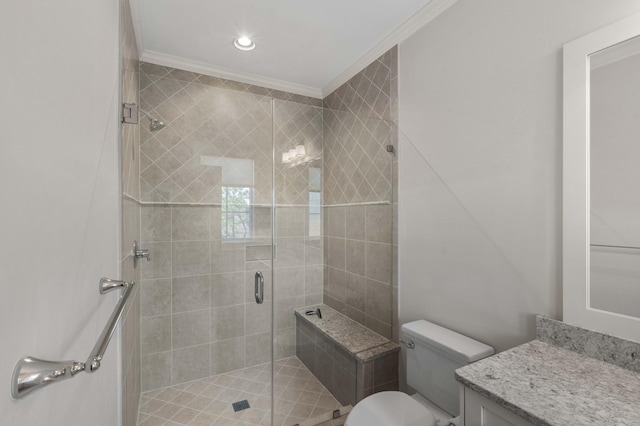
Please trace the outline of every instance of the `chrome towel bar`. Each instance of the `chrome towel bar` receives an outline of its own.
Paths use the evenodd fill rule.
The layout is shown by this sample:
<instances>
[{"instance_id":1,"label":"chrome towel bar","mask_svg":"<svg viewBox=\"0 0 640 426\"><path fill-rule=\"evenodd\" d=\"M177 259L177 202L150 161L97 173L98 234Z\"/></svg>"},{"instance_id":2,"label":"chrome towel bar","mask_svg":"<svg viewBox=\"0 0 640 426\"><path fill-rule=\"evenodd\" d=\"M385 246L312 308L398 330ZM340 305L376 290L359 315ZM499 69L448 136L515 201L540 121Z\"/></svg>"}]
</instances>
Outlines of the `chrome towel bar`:
<instances>
[{"instance_id":1,"label":"chrome towel bar","mask_svg":"<svg viewBox=\"0 0 640 426\"><path fill-rule=\"evenodd\" d=\"M124 292L101 334L86 362L70 361L50 361L29 357L19 360L14 369L11 386L11 394L14 399L20 399L34 391L49 384L73 377L81 371L91 373L98 370L111 338L117 326L127 301L136 283L102 278L99 285L99 294L104 294L110 291L123 288Z\"/></svg>"}]
</instances>

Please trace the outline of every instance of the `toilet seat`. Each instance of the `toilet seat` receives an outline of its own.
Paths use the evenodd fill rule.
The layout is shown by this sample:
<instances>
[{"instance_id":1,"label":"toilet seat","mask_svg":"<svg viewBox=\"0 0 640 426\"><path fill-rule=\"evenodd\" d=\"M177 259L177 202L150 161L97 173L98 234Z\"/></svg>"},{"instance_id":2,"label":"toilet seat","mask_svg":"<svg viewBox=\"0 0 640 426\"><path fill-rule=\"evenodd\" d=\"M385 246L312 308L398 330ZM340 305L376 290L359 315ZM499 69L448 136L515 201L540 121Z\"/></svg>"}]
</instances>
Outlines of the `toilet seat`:
<instances>
[{"instance_id":1,"label":"toilet seat","mask_svg":"<svg viewBox=\"0 0 640 426\"><path fill-rule=\"evenodd\" d=\"M347 417L345 426L436 426L436 420L433 414L425 407L405 393L394 391L387 391L371 395L356 404Z\"/></svg>"}]
</instances>

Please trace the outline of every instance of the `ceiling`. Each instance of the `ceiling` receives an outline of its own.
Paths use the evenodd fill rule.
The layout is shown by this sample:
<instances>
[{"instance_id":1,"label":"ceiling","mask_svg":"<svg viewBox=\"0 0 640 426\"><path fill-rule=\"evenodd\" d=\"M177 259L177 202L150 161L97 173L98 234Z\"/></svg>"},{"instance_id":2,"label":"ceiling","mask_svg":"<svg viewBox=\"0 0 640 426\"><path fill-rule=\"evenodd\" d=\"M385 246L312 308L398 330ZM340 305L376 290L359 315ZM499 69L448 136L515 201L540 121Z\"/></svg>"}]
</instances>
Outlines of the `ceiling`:
<instances>
[{"instance_id":1,"label":"ceiling","mask_svg":"<svg viewBox=\"0 0 640 426\"><path fill-rule=\"evenodd\" d=\"M300 0L131 0L132 11L140 56L143 61L174 67L314 97L326 96L391 47L407 37L451 5L456 0L324 0L320 1ZM240 51L233 46L233 40L241 36L250 36L257 45L253 51Z\"/></svg>"}]
</instances>

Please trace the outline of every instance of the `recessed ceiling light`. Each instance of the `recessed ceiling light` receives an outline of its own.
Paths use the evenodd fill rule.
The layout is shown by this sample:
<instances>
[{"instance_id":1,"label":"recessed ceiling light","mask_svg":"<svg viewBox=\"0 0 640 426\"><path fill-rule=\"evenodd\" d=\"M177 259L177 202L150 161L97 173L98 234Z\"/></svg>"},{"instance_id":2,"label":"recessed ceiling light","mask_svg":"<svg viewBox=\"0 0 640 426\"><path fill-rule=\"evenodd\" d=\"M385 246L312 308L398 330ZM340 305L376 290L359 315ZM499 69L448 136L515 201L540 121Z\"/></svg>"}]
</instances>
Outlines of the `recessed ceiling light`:
<instances>
[{"instance_id":1,"label":"recessed ceiling light","mask_svg":"<svg viewBox=\"0 0 640 426\"><path fill-rule=\"evenodd\" d=\"M234 46L239 49L242 50L248 51L249 50L253 50L256 46L254 42L249 38L244 36L234 40Z\"/></svg>"}]
</instances>

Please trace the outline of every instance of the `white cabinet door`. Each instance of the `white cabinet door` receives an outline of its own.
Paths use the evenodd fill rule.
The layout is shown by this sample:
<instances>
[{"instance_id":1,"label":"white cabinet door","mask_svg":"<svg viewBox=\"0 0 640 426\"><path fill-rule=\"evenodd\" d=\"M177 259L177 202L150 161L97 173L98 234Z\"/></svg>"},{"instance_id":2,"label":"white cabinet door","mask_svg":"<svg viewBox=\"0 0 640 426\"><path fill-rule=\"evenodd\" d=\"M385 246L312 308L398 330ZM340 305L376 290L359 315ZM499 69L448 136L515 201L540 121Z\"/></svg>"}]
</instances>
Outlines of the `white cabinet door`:
<instances>
[{"instance_id":1,"label":"white cabinet door","mask_svg":"<svg viewBox=\"0 0 640 426\"><path fill-rule=\"evenodd\" d=\"M464 422L464 426L533 426L531 423L516 415L490 400L465 387L461 395L463 398L463 412L461 417Z\"/></svg>"}]
</instances>

